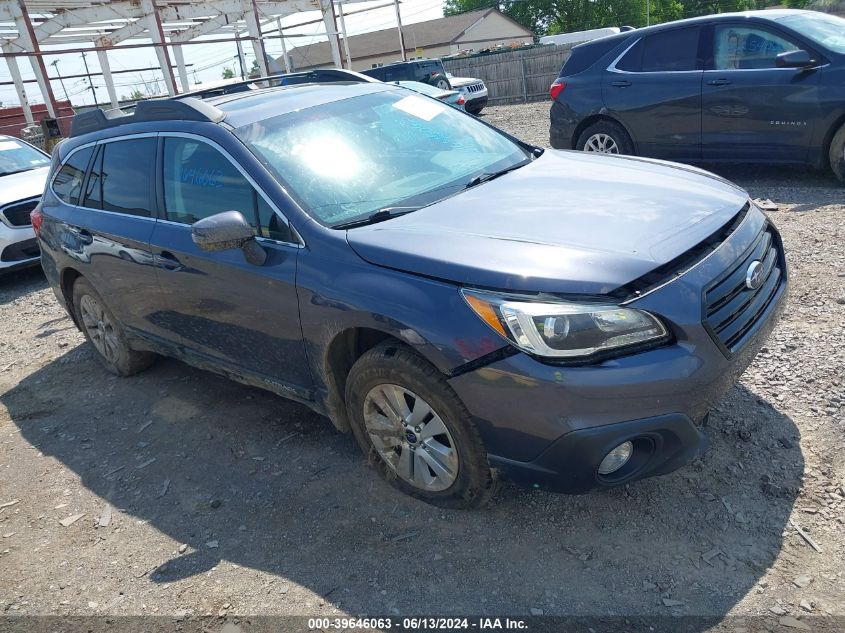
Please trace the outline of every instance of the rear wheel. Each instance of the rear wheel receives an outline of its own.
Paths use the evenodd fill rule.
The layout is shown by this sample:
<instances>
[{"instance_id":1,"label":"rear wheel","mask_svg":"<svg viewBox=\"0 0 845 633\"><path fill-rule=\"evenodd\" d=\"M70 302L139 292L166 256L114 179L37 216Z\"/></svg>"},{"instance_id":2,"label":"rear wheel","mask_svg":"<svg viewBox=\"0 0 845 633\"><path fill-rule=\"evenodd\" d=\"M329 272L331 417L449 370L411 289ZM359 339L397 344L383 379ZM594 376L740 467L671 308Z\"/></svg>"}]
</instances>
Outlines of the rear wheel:
<instances>
[{"instance_id":1,"label":"rear wheel","mask_svg":"<svg viewBox=\"0 0 845 633\"><path fill-rule=\"evenodd\" d=\"M137 373L150 366L155 358L155 354L133 350L129 346L122 328L102 299L87 280L81 277L75 281L73 288L73 305L76 317L86 338L95 350L97 358L108 371L119 376L127 376Z\"/></svg>"},{"instance_id":2,"label":"rear wheel","mask_svg":"<svg viewBox=\"0 0 845 633\"><path fill-rule=\"evenodd\" d=\"M353 431L360 446L379 473L393 485L405 493L441 507L464 508L481 506L493 495L495 483L481 439L463 404L440 373L408 348L398 343L386 342L365 353L354 365L347 379L346 400Z\"/></svg>"},{"instance_id":3,"label":"rear wheel","mask_svg":"<svg viewBox=\"0 0 845 633\"><path fill-rule=\"evenodd\" d=\"M587 152L610 154L633 154L633 145L626 131L618 124L611 121L598 121L585 129L578 138L576 149Z\"/></svg>"},{"instance_id":4,"label":"rear wheel","mask_svg":"<svg viewBox=\"0 0 845 633\"><path fill-rule=\"evenodd\" d=\"M843 125L834 136L831 142L829 153L829 160L832 171L841 182L845 184L845 125Z\"/></svg>"}]
</instances>

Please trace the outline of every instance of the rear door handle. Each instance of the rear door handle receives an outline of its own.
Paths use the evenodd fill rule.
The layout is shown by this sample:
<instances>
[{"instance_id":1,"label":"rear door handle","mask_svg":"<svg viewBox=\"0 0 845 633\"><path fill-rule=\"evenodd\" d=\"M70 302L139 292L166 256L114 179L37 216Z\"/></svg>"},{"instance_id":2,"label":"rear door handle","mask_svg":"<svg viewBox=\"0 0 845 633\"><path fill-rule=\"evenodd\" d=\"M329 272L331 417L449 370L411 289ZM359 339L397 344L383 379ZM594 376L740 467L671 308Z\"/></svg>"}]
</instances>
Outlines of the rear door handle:
<instances>
[{"instance_id":1,"label":"rear door handle","mask_svg":"<svg viewBox=\"0 0 845 633\"><path fill-rule=\"evenodd\" d=\"M93 241L93 236L88 230L79 228L74 226L67 226L66 231L78 239L82 242L86 244L91 244Z\"/></svg>"},{"instance_id":2,"label":"rear door handle","mask_svg":"<svg viewBox=\"0 0 845 633\"><path fill-rule=\"evenodd\" d=\"M622 87L622 88L631 86L632 85L630 81L626 80L621 80L617 81L614 81L610 84L614 87Z\"/></svg>"},{"instance_id":3,"label":"rear door handle","mask_svg":"<svg viewBox=\"0 0 845 633\"><path fill-rule=\"evenodd\" d=\"M162 268L169 271L177 271L183 269L181 262L171 253L167 251L163 251L154 256L155 263Z\"/></svg>"},{"instance_id":4,"label":"rear door handle","mask_svg":"<svg viewBox=\"0 0 845 633\"><path fill-rule=\"evenodd\" d=\"M722 86L729 85L732 83L729 79L722 78L707 81L707 85L714 86Z\"/></svg>"}]
</instances>

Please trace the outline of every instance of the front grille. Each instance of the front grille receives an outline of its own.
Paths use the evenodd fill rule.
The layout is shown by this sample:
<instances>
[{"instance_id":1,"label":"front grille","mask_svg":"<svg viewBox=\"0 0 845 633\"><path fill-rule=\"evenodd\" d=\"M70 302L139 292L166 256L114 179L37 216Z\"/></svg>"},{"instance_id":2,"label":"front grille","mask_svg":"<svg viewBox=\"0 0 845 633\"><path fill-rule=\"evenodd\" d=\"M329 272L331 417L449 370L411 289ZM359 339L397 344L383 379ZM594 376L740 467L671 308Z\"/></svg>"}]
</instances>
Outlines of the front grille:
<instances>
[{"instance_id":1,"label":"front grille","mask_svg":"<svg viewBox=\"0 0 845 633\"><path fill-rule=\"evenodd\" d=\"M6 206L0 211L9 225L15 227L22 227L31 225L30 212L37 206L39 199L35 198L33 199L19 202Z\"/></svg>"},{"instance_id":2,"label":"front grille","mask_svg":"<svg viewBox=\"0 0 845 633\"><path fill-rule=\"evenodd\" d=\"M741 347L759 319L774 299L783 280L783 253L778 236L771 227L767 227L759 235L754 243L723 278L706 290L704 299L705 305L705 324L712 335L731 353L735 352ZM747 288L746 279L750 265L756 261L762 262L762 282L757 289Z\"/></svg>"},{"instance_id":3,"label":"front grille","mask_svg":"<svg viewBox=\"0 0 845 633\"><path fill-rule=\"evenodd\" d=\"M39 246L35 237L21 242L14 243L6 247L0 254L0 262L17 262L38 257L40 253Z\"/></svg>"},{"instance_id":4,"label":"front grille","mask_svg":"<svg viewBox=\"0 0 845 633\"><path fill-rule=\"evenodd\" d=\"M477 83L479 84L472 84L467 86L467 91L471 93L479 92L483 90L485 86L481 83Z\"/></svg>"}]
</instances>

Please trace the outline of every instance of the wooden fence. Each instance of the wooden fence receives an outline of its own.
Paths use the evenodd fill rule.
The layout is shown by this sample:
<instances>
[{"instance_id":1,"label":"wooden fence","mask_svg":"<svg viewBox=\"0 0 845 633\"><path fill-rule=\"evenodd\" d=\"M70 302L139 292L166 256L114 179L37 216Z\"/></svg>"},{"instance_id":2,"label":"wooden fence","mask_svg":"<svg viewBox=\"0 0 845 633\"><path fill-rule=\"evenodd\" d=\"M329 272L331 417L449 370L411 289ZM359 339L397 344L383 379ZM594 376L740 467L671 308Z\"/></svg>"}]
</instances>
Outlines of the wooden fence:
<instances>
[{"instance_id":1,"label":"wooden fence","mask_svg":"<svg viewBox=\"0 0 845 633\"><path fill-rule=\"evenodd\" d=\"M448 72L459 77L471 77L481 79L487 84L490 104L498 105L541 100L548 97L549 86L557 77L563 64L569 57L572 45L564 45L526 49L473 57L443 60L444 65Z\"/></svg>"}]
</instances>

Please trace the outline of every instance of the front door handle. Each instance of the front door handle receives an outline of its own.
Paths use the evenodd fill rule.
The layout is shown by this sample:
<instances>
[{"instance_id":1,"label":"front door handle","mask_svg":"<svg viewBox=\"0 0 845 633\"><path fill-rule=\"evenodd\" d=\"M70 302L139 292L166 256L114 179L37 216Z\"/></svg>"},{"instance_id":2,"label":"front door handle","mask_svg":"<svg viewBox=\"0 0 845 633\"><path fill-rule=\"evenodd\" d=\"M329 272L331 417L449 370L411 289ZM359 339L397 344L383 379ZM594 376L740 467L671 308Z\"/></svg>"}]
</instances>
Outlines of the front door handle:
<instances>
[{"instance_id":1,"label":"front door handle","mask_svg":"<svg viewBox=\"0 0 845 633\"><path fill-rule=\"evenodd\" d=\"M155 264L168 271L177 271L183 269L183 266L176 256L167 251L163 251L154 256Z\"/></svg>"},{"instance_id":2,"label":"front door handle","mask_svg":"<svg viewBox=\"0 0 845 633\"><path fill-rule=\"evenodd\" d=\"M626 80L621 80L617 81L614 81L610 84L614 87L622 87L622 88L631 86L632 85L630 81Z\"/></svg>"},{"instance_id":3,"label":"front door handle","mask_svg":"<svg viewBox=\"0 0 845 633\"><path fill-rule=\"evenodd\" d=\"M714 86L722 86L729 85L732 83L729 79L722 78L707 81L707 85Z\"/></svg>"}]
</instances>

